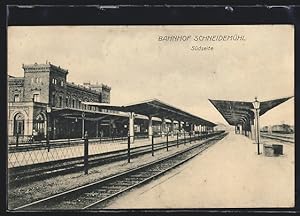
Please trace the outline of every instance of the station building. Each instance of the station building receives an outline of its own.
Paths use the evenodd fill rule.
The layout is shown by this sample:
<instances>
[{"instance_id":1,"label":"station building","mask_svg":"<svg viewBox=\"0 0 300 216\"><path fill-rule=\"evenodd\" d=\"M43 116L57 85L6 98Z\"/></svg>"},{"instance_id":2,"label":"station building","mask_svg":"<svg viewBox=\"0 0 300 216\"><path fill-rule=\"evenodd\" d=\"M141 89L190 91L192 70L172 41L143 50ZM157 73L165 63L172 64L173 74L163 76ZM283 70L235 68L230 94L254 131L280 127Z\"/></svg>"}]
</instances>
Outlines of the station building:
<instances>
[{"instance_id":1,"label":"station building","mask_svg":"<svg viewBox=\"0 0 300 216\"><path fill-rule=\"evenodd\" d=\"M61 108L80 109L92 109L82 103L85 102L91 102L110 103L110 94L111 88L107 85L95 83L85 83L82 85L75 84L67 81L68 70L62 68L54 65L47 61L46 64L36 64L23 65L24 75L23 77L15 77L8 75L8 136L11 137L18 135L25 138L30 136L34 133L38 138L43 139L47 133L47 110L52 110ZM61 120L54 115L52 115L53 118L49 126L51 138L58 138L66 135L66 122ZM75 124L73 130L77 130Z\"/></svg>"},{"instance_id":2,"label":"station building","mask_svg":"<svg viewBox=\"0 0 300 216\"><path fill-rule=\"evenodd\" d=\"M68 70L62 68L47 62L44 64L37 64L23 65L24 77L18 77L8 76L8 131L9 143L14 143L18 137L19 142L26 142L33 136L35 140L50 139L83 138L87 131L89 138L109 137L107 138L122 137L141 138L169 134L173 135L179 132L207 132L214 129L215 124L206 120L165 103L157 99L153 99L128 105L115 106L110 104L110 95L111 87L103 84L93 83L83 83L83 85L74 84L67 81Z\"/></svg>"}]
</instances>

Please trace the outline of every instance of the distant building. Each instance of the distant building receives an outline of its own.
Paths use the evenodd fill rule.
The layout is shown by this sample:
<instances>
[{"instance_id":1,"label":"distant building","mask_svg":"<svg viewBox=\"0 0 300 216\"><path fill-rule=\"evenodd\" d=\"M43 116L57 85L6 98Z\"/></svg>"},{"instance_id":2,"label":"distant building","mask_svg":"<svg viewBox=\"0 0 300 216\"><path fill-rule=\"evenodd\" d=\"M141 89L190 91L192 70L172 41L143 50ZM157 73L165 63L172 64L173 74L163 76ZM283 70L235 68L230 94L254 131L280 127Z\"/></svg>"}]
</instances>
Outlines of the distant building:
<instances>
[{"instance_id":1,"label":"distant building","mask_svg":"<svg viewBox=\"0 0 300 216\"><path fill-rule=\"evenodd\" d=\"M21 136L31 136L33 132L37 133L40 138L44 138L46 133L46 112L47 106L58 108L90 109L81 102L91 102L110 103L110 93L111 89L108 85L86 83L83 85L78 85L67 81L68 70L62 68L48 62L45 64L37 64L23 65L24 75L23 77L15 77L8 75L8 136L15 136L17 134ZM63 131L63 125L58 125L52 129L57 131L55 132Z\"/></svg>"},{"instance_id":2,"label":"distant building","mask_svg":"<svg viewBox=\"0 0 300 216\"><path fill-rule=\"evenodd\" d=\"M214 130L218 131L222 131L225 130L223 131L233 130L233 127L232 127L228 125L226 125L222 123L217 123L217 124L214 128Z\"/></svg>"},{"instance_id":3,"label":"distant building","mask_svg":"<svg viewBox=\"0 0 300 216\"><path fill-rule=\"evenodd\" d=\"M276 125L272 126L272 132L277 133L294 133L294 127L290 125L286 124L282 124L280 125Z\"/></svg>"},{"instance_id":4,"label":"distant building","mask_svg":"<svg viewBox=\"0 0 300 216\"><path fill-rule=\"evenodd\" d=\"M261 128L261 132L276 133L281 133L285 134L294 133L294 126L286 124L281 124L279 125L265 126Z\"/></svg>"}]
</instances>

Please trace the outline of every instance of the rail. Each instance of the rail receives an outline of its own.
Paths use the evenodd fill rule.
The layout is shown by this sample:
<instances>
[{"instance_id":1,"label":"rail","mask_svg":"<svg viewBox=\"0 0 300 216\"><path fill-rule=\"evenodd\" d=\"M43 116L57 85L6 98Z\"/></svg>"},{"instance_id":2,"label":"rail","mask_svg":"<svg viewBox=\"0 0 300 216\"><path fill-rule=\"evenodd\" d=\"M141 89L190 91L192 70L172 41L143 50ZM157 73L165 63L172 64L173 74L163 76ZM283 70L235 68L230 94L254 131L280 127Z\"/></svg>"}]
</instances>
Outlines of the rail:
<instances>
[{"instance_id":1,"label":"rail","mask_svg":"<svg viewBox=\"0 0 300 216\"><path fill-rule=\"evenodd\" d=\"M124 192L147 182L178 166L196 156L213 144L227 135L227 133L222 133L217 136L212 137L203 142L199 143L188 148L175 153L153 162L141 166L98 181L63 192L17 207L13 211L35 210L66 209L95 209L102 208L105 203Z\"/></svg>"}]
</instances>

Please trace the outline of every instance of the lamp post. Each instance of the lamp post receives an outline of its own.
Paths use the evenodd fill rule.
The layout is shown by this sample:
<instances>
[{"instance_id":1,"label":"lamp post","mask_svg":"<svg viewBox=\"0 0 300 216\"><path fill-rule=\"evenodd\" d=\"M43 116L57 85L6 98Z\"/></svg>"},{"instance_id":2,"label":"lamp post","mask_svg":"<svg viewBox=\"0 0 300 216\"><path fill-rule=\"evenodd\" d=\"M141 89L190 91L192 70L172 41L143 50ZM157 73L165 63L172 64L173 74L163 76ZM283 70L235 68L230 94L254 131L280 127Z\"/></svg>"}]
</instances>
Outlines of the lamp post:
<instances>
[{"instance_id":1,"label":"lamp post","mask_svg":"<svg viewBox=\"0 0 300 216\"><path fill-rule=\"evenodd\" d=\"M46 111L47 115L47 128L46 141L48 149L48 153L50 150L50 143L49 141L50 137L49 135L51 127L50 129L49 125L50 117L51 110L52 112L51 106L47 105Z\"/></svg>"},{"instance_id":2,"label":"lamp post","mask_svg":"<svg viewBox=\"0 0 300 216\"><path fill-rule=\"evenodd\" d=\"M255 117L256 123L256 129L255 127L256 133L257 146L258 156L260 153L259 146L260 138L259 123L259 115L260 107L260 103L257 99L257 97L255 97L255 101L252 103L254 108Z\"/></svg>"}]
</instances>

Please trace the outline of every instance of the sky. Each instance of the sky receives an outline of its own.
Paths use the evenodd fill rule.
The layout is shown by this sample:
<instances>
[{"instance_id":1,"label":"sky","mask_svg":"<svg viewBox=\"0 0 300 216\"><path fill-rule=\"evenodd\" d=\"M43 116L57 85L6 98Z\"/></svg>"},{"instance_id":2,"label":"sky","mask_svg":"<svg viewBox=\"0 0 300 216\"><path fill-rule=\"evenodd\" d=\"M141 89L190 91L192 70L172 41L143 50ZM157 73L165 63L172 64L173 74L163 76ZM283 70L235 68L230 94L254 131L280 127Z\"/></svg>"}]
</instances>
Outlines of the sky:
<instances>
[{"instance_id":1,"label":"sky","mask_svg":"<svg viewBox=\"0 0 300 216\"><path fill-rule=\"evenodd\" d=\"M8 75L23 76L22 64L44 63L47 61L53 64L69 70L68 81L78 83L89 82L97 82L106 84L112 87L111 96L111 103L123 105L155 98L189 112L216 123L227 123L207 99L253 101L256 95L260 101L275 99L294 95L294 30L292 25L277 25L205 26L56 26L8 27ZM269 111L261 117L261 126L284 123L294 124L294 98ZM244 40L228 41L195 41L195 37L214 36L223 35L242 36ZM160 41L159 38L166 36L191 36L187 41ZM198 51L191 50L193 46L199 48L212 47L212 50Z\"/></svg>"}]
</instances>

